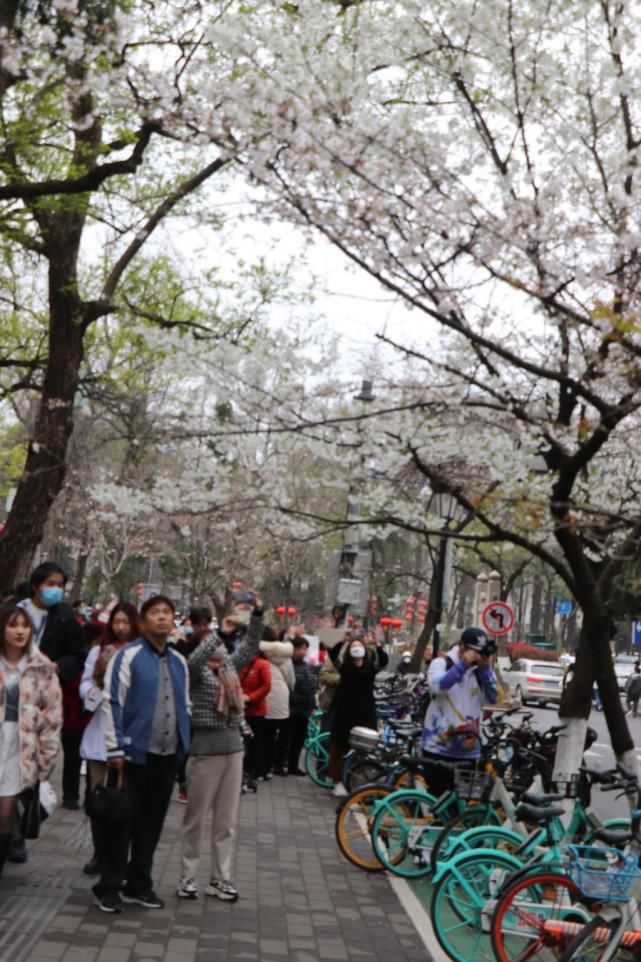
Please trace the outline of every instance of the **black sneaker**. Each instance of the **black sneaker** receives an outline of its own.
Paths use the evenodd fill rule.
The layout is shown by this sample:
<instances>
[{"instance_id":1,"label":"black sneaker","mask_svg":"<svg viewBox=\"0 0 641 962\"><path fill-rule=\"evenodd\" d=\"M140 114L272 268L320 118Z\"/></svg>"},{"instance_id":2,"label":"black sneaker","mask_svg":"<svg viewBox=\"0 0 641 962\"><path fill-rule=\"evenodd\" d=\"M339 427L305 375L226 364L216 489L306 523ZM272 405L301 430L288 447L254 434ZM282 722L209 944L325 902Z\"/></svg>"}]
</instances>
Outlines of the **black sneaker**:
<instances>
[{"instance_id":1,"label":"black sneaker","mask_svg":"<svg viewBox=\"0 0 641 962\"><path fill-rule=\"evenodd\" d=\"M7 859L10 863L17 864L23 864L27 862L28 858L28 854L25 842L23 838L12 838L9 848Z\"/></svg>"},{"instance_id":2,"label":"black sneaker","mask_svg":"<svg viewBox=\"0 0 641 962\"><path fill-rule=\"evenodd\" d=\"M95 853L90 860L83 867L83 873L88 876L96 876L100 874L100 868Z\"/></svg>"},{"instance_id":3,"label":"black sneaker","mask_svg":"<svg viewBox=\"0 0 641 962\"><path fill-rule=\"evenodd\" d=\"M125 892L122 893L122 901L126 903L137 904L150 909L160 909L164 908L164 902L152 891L136 895L132 895Z\"/></svg>"},{"instance_id":4,"label":"black sneaker","mask_svg":"<svg viewBox=\"0 0 641 962\"><path fill-rule=\"evenodd\" d=\"M122 913L124 909L123 901L118 894L107 894L102 896L95 895L95 905L102 911L106 913Z\"/></svg>"}]
</instances>

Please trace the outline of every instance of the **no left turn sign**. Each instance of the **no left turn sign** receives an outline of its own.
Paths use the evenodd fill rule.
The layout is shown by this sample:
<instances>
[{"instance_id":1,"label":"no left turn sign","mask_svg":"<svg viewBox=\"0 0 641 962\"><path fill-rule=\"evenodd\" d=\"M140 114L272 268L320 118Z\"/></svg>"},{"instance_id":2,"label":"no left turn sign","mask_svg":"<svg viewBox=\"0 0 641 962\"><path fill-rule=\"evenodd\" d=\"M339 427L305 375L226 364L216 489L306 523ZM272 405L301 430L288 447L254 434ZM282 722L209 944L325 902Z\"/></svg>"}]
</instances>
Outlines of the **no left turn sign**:
<instances>
[{"instance_id":1,"label":"no left turn sign","mask_svg":"<svg viewBox=\"0 0 641 962\"><path fill-rule=\"evenodd\" d=\"M507 603L500 601L496 601L488 604L483 610L481 614L481 621L484 628L490 635L499 636L509 633L514 624L514 614L513 610Z\"/></svg>"}]
</instances>

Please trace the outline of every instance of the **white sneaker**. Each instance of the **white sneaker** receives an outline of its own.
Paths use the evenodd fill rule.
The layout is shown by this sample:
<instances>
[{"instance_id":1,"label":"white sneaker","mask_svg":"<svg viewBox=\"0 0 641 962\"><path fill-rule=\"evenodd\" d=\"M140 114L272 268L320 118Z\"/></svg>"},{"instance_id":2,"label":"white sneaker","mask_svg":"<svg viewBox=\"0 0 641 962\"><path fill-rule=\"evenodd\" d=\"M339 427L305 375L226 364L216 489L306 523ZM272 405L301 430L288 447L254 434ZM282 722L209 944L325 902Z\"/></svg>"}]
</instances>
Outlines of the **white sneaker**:
<instances>
[{"instance_id":1,"label":"white sneaker","mask_svg":"<svg viewBox=\"0 0 641 962\"><path fill-rule=\"evenodd\" d=\"M179 881L176 893L180 898L189 899L196 899L198 896L198 887L193 878L183 877Z\"/></svg>"},{"instance_id":2,"label":"white sneaker","mask_svg":"<svg viewBox=\"0 0 641 962\"><path fill-rule=\"evenodd\" d=\"M339 782L334 785L332 792L333 796L341 797L345 796L349 794L342 782Z\"/></svg>"}]
</instances>

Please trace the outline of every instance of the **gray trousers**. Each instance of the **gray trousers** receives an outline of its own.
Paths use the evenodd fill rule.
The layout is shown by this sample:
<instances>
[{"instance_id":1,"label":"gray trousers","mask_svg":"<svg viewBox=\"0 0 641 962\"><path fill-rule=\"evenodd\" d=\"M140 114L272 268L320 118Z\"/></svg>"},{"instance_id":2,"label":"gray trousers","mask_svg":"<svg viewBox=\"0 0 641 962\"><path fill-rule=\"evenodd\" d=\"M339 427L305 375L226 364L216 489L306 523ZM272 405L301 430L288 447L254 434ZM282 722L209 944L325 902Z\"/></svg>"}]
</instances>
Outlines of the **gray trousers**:
<instances>
[{"instance_id":1,"label":"gray trousers","mask_svg":"<svg viewBox=\"0 0 641 962\"><path fill-rule=\"evenodd\" d=\"M187 802L182 830L182 876L196 879L207 821L210 811L212 816L211 829L211 879L232 880L237 822L243 772L243 751L230 754L191 756L187 766Z\"/></svg>"}]
</instances>

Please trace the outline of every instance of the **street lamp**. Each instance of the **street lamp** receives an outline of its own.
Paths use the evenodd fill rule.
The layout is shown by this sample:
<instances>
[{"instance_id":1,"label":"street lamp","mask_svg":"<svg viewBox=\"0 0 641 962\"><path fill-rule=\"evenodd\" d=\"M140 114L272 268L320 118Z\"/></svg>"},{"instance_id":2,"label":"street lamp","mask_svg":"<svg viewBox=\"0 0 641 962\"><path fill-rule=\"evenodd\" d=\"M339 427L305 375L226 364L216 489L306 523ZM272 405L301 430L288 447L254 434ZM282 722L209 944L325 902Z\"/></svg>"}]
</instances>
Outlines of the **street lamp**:
<instances>
[{"instance_id":1,"label":"street lamp","mask_svg":"<svg viewBox=\"0 0 641 962\"><path fill-rule=\"evenodd\" d=\"M333 614L336 626L346 619L350 607L358 611L369 594L369 577L371 565L371 554L361 548L358 521L360 514L359 496L360 490L360 478L350 477L347 501L346 520L347 524L343 534L343 544L338 563L338 583L334 601ZM366 404L373 402L375 398L371 380L363 379L359 393L353 395L353 399L360 402L363 410ZM350 475L355 465L352 460L350 466ZM367 604L363 614L367 613Z\"/></svg>"}]
</instances>

